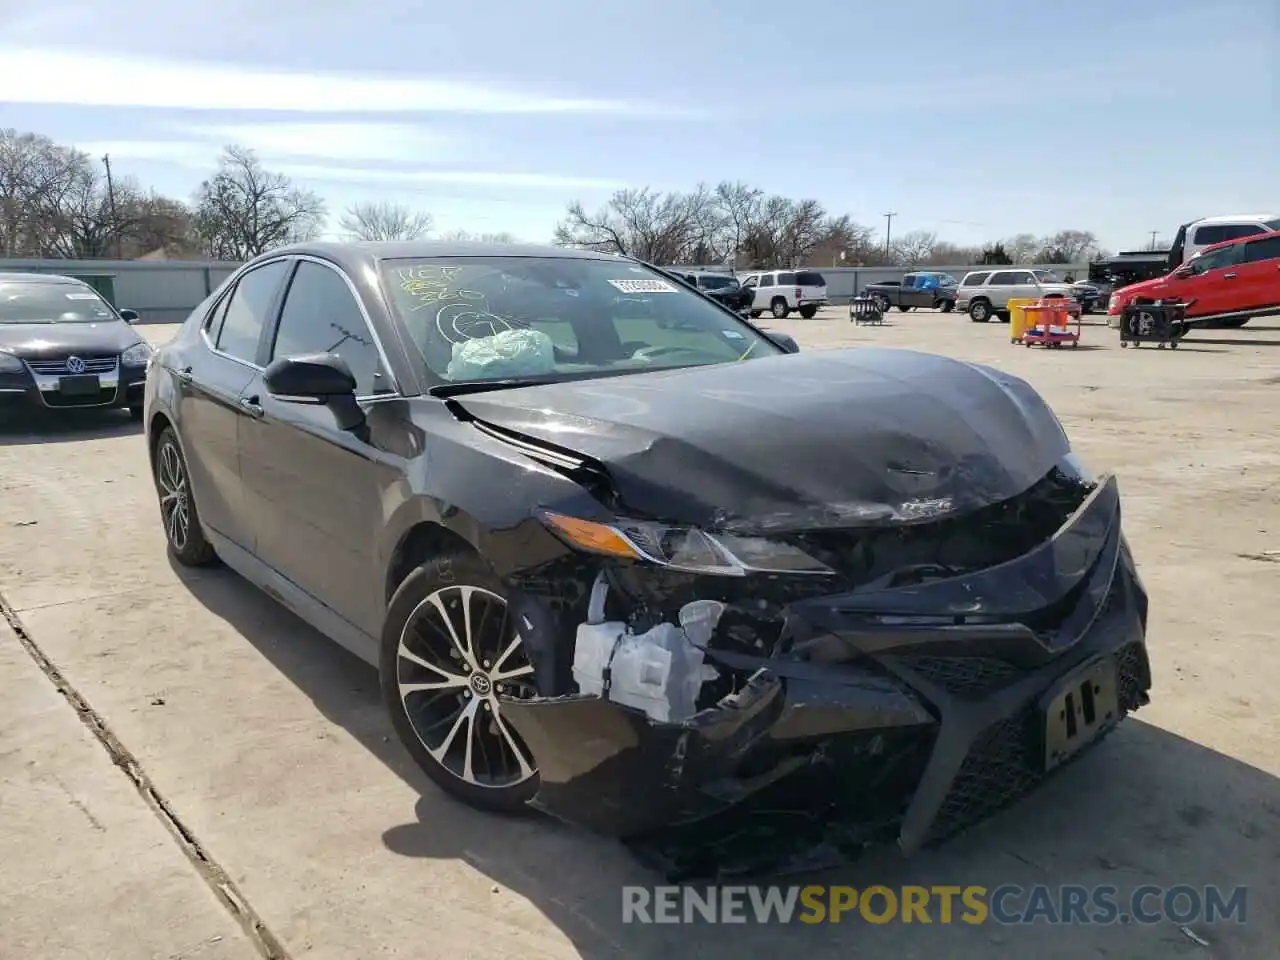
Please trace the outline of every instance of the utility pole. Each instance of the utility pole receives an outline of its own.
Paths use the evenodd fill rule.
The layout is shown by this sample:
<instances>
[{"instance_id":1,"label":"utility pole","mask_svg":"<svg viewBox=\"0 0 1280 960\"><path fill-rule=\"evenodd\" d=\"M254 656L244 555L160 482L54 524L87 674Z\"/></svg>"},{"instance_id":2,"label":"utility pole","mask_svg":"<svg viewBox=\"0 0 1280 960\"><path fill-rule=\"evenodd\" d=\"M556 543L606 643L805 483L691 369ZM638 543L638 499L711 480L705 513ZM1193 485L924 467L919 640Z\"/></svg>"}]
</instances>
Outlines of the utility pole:
<instances>
[{"instance_id":1,"label":"utility pole","mask_svg":"<svg viewBox=\"0 0 1280 960\"><path fill-rule=\"evenodd\" d=\"M1150 232L1151 241L1149 249L1154 251L1156 248L1156 239L1158 235L1158 231L1153 231Z\"/></svg>"},{"instance_id":2,"label":"utility pole","mask_svg":"<svg viewBox=\"0 0 1280 960\"><path fill-rule=\"evenodd\" d=\"M109 205L117 259L122 259L122 250L114 187L109 156L109 154L102 157L105 169L108 189Z\"/></svg>"},{"instance_id":3,"label":"utility pole","mask_svg":"<svg viewBox=\"0 0 1280 960\"><path fill-rule=\"evenodd\" d=\"M883 215L886 219L886 234L885 247L884 252L887 260L890 252L891 229L892 219L898 214L895 212L888 212Z\"/></svg>"}]
</instances>

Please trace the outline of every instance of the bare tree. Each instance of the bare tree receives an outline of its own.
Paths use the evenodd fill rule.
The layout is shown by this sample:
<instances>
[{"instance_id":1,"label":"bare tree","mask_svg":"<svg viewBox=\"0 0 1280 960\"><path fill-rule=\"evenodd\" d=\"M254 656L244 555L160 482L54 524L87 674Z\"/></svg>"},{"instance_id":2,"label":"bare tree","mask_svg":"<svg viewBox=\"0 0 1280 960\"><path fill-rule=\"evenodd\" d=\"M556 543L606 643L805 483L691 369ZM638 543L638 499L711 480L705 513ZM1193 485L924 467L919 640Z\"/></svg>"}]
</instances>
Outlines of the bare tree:
<instances>
[{"instance_id":1,"label":"bare tree","mask_svg":"<svg viewBox=\"0 0 1280 960\"><path fill-rule=\"evenodd\" d=\"M679 263L699 242L707 241L706 231L710 198L706 188L688 194L654 192L648 188L616 191L604 209L589 215L578 201L568 207L565 219L557 226L554 242L560 245L628 255L650 262L665 264Z\"/></svg>"},{"instance_id":2,"label":"bare tree","mask_svg":"<svg viewBox=\"0 0 1280 960\"><path fill-rule=\"evenodd\" d=\"M1034 262L1043 245L1042 241L1031 233L1020 233L1002 242L1009 256L1015 264L1025 264Z\"/></svg>"},{"instance_id":3,"label":"bare tree","mask_svg":"<svg viewBox=\"0 0 1280 960\"><path fill-rule=\"evenodd\" d=\"M1073 230L1063 230L1043 239L1038 259L1046 263L1075 263L1090 259L1100 250L1095 236L1091 231Z\"/></svg>"},{"instance_id":4,"label":"bare tree","mask_svg":"<svg viewBox=\"0 0 1280 960\"><path fill-rule=\"evenodd\" d=\"M217 259L237 261L249 259L276 246L315 238L321 232L326 218L326 208L322 199L312 191L295 186L286 176L265 171L252 150L232 145L224 148L216 173L202 184L197 192L193 226L207 254Z\"/></svg>"},{"instance_id":5,"label":"bare tree","mask_svg":"<svg viewBox=\"0 0 1280 960\"><path fill-rule=\"evenodd\" d=\"M60 146L47 137L29 133L20 134L13 129L0 129L0 256L42 256L51 254L51 219L77 187L88 165L88 159L79 152Z\"/></svg>"},{"instance_id":6,"label":"bare tree","mask_svg":"<svg viewBox=\"0 0 1280 960\"><path fill-rule=\"evenodd\" d=\"M339 222L339 228L348 239L370 241L387 241L421 239L431 232L434 222L432 215L424 211L413 211L406 206L389 202L356 203L345 211Z\"/></svg>"},{"instance_id":7,"label":"bare tree","mask_svg":"<svg viewBox=\"0 0 1280 960\"><path fill-rule=\"evenodd\" d=\"M514 244L518 242L517 238L512 234L507 232L481 233L475 234L463 229L455 229L444 234L442 238L447 241L465 243L469 242L495 244Z\"/></svg>"},{"instance_id":8,"label":"bare tree","mask_svg":"<svg viewBox=\"0 0 1280 960\"><path fill-rule=\"evenodd\" d=\"M923 230L917 230L905 234L899 237L893 245L893 250L901 264L908 267L912 267L925 264L932 256L938 242L937 233Z\"/></svg>"}]
</instances>

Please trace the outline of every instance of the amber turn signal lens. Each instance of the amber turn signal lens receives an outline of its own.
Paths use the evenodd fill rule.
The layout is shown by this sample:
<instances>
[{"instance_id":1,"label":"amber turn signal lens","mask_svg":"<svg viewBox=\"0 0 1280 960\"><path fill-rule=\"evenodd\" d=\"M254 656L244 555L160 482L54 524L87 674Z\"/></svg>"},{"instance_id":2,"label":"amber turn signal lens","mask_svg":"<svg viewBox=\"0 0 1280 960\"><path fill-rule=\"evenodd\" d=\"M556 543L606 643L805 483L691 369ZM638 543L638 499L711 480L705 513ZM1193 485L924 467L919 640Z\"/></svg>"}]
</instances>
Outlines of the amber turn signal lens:
<instances>
[{"instance_id":1,"label":"amber turn signal lens","mask_svg":"<svg viewBox=\"0 0 1280 960\"><path fill-rule=\"evenodd\" d=\"M543 512L541 515L544 522L569 543L584 550L596 553L631 559L639 559L640 555L619 533L607 525L555 513Z\"/></svg>"}]
</instances>

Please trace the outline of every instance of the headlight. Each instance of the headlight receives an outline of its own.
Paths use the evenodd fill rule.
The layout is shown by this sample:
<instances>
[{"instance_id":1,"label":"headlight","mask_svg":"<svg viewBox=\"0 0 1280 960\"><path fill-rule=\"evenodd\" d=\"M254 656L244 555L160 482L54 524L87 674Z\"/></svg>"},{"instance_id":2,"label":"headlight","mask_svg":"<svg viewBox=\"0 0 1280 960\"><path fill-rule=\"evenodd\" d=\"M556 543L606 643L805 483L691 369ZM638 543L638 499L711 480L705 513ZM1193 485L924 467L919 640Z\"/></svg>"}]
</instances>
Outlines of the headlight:
<instances>
[{"instance_id":1,"label":"headlight","mask_svg":"<svg viewBox=\"0 0 1280 960\"><path fill-rule=\"evenodd\" d=\"M0 372L21 372L24 366L21 360L4 350L0 350Z\"/></svg>"},{"instance_id":2,"label":"headlight","mask_svg":"<svg viewBox=\"0 0 1280 960\"><path fill-rule=\"evenodd\" d=\"M726 576L743 576L753 573L832 575L834 571L794 546L769 539L709 533L695 528L672 526L654 522L619 519L606 524L544 511L540 519L569 545L589 552L650 563L677 571Z\"/></svg>"},{"instance_id":3,"label":"headlight","mask_svg":"<svg viewBox=\"0 0 1280 960\"><path fill-rule=\"evenodd\" d=\"M154 351L150 344L143 342L138 342L121 353L121 362L124 366L133 367L142 367L147 365Z\"/></svg>"}]
</instances>

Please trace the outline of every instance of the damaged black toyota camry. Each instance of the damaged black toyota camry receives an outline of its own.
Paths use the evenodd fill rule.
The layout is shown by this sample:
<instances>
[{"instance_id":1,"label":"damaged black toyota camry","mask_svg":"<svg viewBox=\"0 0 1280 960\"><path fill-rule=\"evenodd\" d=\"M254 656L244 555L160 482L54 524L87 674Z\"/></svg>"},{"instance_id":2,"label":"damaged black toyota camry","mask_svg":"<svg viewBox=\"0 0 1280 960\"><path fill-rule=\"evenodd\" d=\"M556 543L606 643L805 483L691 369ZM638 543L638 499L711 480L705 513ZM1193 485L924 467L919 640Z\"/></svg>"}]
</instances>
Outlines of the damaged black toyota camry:
<instances>
[{"instance_id":1,"label":"damaged black toyota camry","mask_svg":"<svg viewBox=\"0 0 1280 960\"><path fill-rule=\"evenodd\" d=\"M621 840L673 878L810 868L853 857L870 845L894 841L908 852L943 840L1023 795L1148 700L1147 599L1121 528L1118 484L1079 463L1056 416L1027 383L990 367L905 350L855 349L805 353L647 265L623 257L553 248L410 244L314 244L275 251L245 265L197 310L153 362L145 395L149 451L169 552L184 565L222 561L329 636L379 667L386 706L405 748L440 787L471 805L502 812L533 807Z\"/></svg>"}]
</instances>

